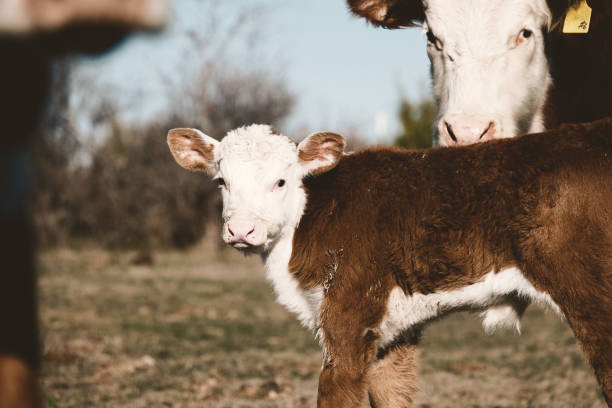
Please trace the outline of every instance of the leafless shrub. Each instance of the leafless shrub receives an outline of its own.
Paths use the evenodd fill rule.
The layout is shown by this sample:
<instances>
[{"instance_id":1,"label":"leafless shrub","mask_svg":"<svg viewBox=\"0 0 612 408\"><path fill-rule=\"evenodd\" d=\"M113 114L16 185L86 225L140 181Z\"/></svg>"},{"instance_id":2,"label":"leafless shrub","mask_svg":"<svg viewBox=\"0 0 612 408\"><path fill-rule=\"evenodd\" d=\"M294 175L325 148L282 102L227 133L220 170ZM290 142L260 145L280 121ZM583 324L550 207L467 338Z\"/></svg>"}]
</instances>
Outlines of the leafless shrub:
<instances>
[{"instance_id":1,"label":"leafless shrub","mask_svg":"<svg viewBox=\"0 0 612 408\"><path fill-rule=\"evenodd\" d=\"M71 238L88 239L109 247L130 247L145 248L162 245L183 246L193 243L203 234L208 216L210 212L212 187L205 177L181 171L169 154L163 137L167 130L165 125L153 124L144 129L126 129L117 125L105 144L93 153L91 165L68 171L70 182L54 188L67 190L66 195L69 199L58 210L63 216L63 222L58 226L64 228L64 235ZM46 235L56 233L47 229Z\"/></svg>"}]
</instances>

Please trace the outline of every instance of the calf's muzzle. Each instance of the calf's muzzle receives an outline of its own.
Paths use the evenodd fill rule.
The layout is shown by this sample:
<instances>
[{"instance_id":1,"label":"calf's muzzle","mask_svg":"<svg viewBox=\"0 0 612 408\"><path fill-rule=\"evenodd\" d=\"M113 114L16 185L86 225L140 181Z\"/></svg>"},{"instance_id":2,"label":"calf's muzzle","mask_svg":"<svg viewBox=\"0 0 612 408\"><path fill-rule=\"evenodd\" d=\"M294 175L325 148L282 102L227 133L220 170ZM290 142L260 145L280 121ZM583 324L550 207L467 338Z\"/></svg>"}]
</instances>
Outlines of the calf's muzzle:
<instances>
[{"instance_id":1,"label":"calf's muzzle","mask_svg":"<svg viewBox=\"0 0 612 408\"><path fill-rule=\"evenodd\" d=\"M223 238L226 243L238 248L243 248L260 245L260 232L255 223L247 220L230 220L225 223L224 227Z\"/></svg>"}]
</instances>

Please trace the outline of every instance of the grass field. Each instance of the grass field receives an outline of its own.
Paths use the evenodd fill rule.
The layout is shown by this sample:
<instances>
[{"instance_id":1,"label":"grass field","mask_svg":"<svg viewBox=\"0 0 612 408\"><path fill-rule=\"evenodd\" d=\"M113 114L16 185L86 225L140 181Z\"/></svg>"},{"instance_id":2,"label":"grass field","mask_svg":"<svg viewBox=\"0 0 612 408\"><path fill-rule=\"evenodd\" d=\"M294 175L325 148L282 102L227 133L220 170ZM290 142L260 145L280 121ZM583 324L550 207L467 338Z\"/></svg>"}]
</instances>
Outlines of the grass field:
<instances>
[{"instance_id":1,"label":"grass field","mask_svg":"<svg viewBox=\"0 0 612 408\"><path fill-rule=\"evenodd\" d=\"M204 246L185 252L157 253L153 266L138 266L131 263L134 254L89 250L57 250L42 254L39 261L41 308L44 343L43 385L47 407L315 407L317 378L320 365L320 351L311 333L299 326L295 318L274 302L272 290L263 277L263 268L258 258L245 258L231 250L214 252ZM466 314L453 315L433 325L426 330L420 350L420 373L421 389L416 400L416 407L604 407L595 378L582 356L568 327L557 317L531 306L523 320L523 335L502 332L489 336L484 334L477 317Z\"/></svg>"}]
</instances>

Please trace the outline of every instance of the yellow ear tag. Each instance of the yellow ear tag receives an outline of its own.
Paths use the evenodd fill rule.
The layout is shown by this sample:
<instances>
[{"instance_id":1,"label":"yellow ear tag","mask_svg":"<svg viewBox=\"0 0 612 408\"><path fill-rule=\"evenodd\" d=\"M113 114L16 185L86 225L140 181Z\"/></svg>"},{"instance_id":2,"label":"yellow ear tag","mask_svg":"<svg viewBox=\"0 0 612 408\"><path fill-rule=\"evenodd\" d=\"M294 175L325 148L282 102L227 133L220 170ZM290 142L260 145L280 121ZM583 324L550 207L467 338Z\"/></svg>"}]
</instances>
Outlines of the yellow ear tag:
<instances>
[{"instance_id":1,"label":"yellow ear tag","mask_svg":"<svg viewBox=\"0 0 612 408\"><path fill-rule=\"evenodd\" d=\"M588 5L586 0L581 0L579 4L571 7L567 12L564 22L563 29L563 33L588 33L589 29L592 10Z\"/></svg>"}]
</instances>

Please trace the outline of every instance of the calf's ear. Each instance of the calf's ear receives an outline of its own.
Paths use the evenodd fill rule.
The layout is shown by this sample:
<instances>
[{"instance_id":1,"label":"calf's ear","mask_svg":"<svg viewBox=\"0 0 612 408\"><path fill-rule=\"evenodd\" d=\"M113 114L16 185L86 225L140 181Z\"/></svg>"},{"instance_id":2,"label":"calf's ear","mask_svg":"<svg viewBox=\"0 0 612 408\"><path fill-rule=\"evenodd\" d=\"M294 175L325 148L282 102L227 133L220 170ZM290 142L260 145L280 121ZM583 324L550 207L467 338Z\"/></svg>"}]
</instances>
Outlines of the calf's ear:
<instances>
[{"instance_id":1,"label":"calf's ear","mask_svg":"<svg viewBox=\"0 0 612 408\"><path fill-rule=\"evenodd\" d=\"M326 172L334 168L341 159L344 152L345 144L344 138L338 134L330 132L319 132L310 135L297 145L299 162L306 174L315 175Z\"/></svg>"},{"instance_id":2,"label":"calf's ear","mask_svg":"<svg viewBox=\"0 0 612 408\"><path fill-rule=\"evenodd\" d=\"M347 0L349 7L353 13L364 18L374 25L389 28L396 28L413 26L417 25L424 20L424 8L421 0Z\"/></svg>"},{"instance_id":3,"label":"calf's ear","mask_svg":"<svg viewBox=\"0 0 612 408\"><path fill-rule=\"evenodd\" d=\"M188 170L206 172L212 176L214 159L214 150L219 143L218 141L206 135L197 129L183 128L170 129L167 135L167 142L173 156L179 165Z\"/></svg>"}]
</instances>

